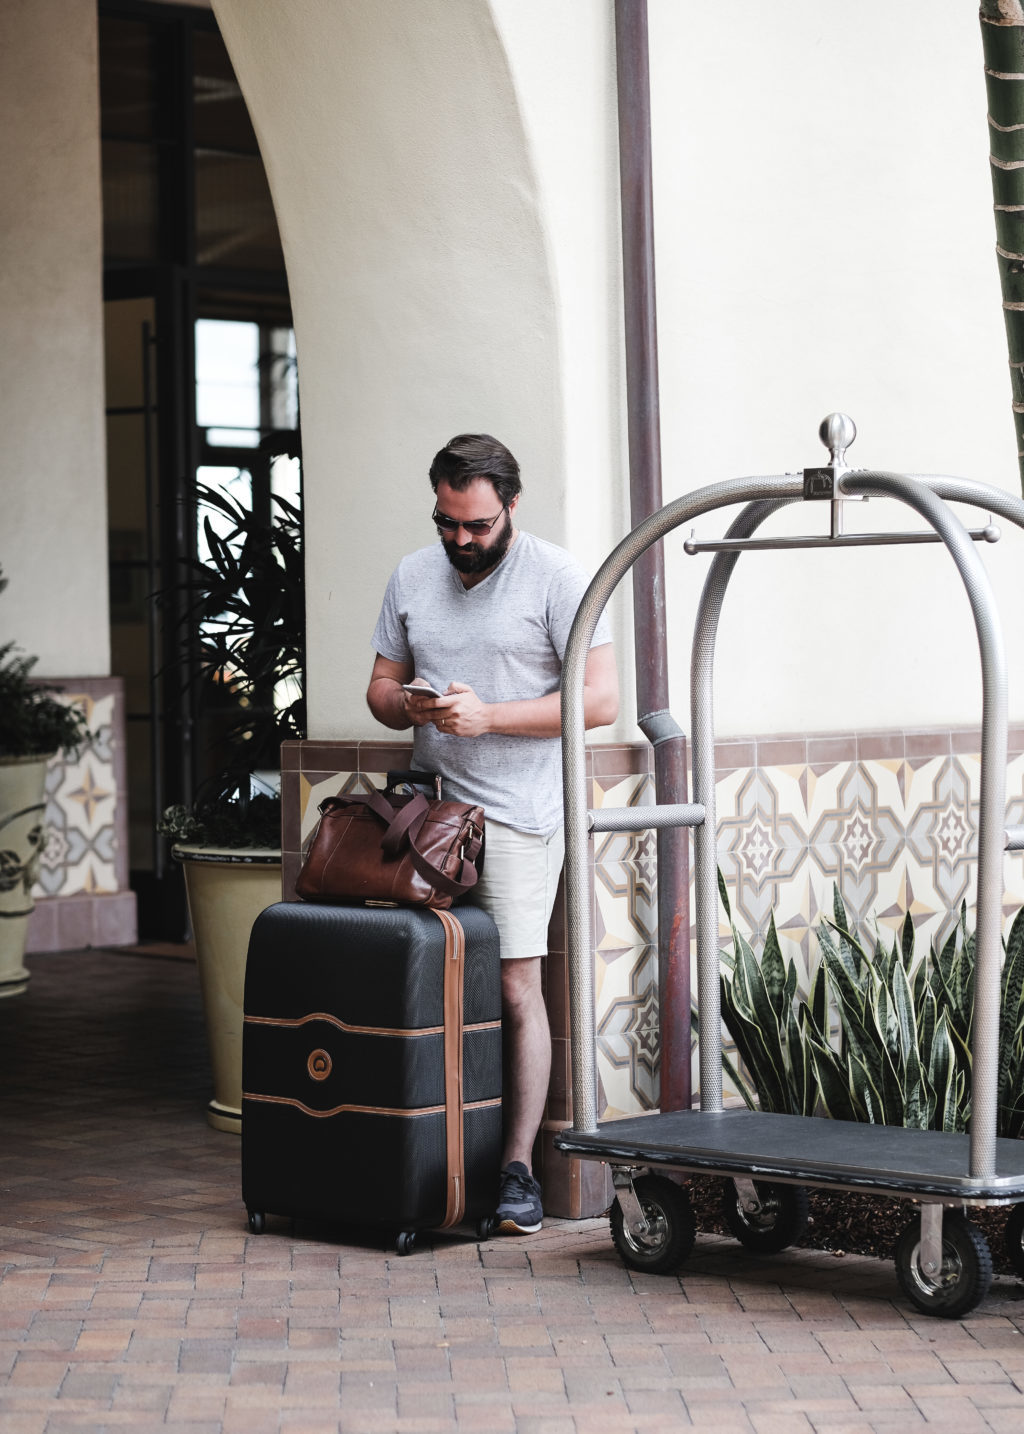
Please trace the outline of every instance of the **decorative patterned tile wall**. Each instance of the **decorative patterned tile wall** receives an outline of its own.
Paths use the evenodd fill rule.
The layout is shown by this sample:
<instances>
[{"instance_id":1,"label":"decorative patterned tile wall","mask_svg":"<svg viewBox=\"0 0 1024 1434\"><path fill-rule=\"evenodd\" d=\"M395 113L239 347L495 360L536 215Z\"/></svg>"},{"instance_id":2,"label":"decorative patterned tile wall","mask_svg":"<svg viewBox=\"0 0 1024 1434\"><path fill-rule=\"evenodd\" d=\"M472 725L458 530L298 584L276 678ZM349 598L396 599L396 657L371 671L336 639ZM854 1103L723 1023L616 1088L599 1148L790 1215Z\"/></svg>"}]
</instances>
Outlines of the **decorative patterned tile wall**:
<instances>
[{"instance_id":1,"label":"decorative patterned tile wall","mask_svg":"<svg viewBox=\"0 0 1024 1434\"><path fill-rule=\"evenodd\" d=\"M816 953L815 928L833 908L833 885L839 886L850 919L871 940L876 929L890 942L909 910L914 922L918 951L946 938L965 899L970 913L974 898L980 733L946 730L721 742L716 745L718 851L736 926L758 949L773 912L785 954L804 972ZM653 841L643 834L603 838L597 853L594 878L604 931L597 943L598 1061L607 1103L605 1115L630 1114L657 1107L657 973ZM1007 779L1007 822L1018 825L1024 818L1024 727L1010 732ZM1024 903L1024 857L1014 853L1005 858L1003 911L1006 924ZM606 797L617 804L649 801L650 777L637 776ZM719 932L724 946L731 937L722 911ZM693 1082L697 1093L700 1073L694 1059Z\"/></svg>"},{"instance_id":2,"label":"decorative patterned tile wall","mask_svg":"<svg viewBox=\"0 0 1024 1434\"><path fill-rule=\"evenodd\" d=\"M979 773L979 732L943 730L720 741L716 746L718 849L737 926L757 944L773 911L784 949L804 969L814 950L814 928L832 909L832 883L839 883L850 917L870 935L874 925L893 934L909 909L921 944L944 937L964 900L972 905ZM592 918L596 944L597 1044L602 1112L608 1118L658 1107L656 859L654 832L601 834L593 852ZM316 824L316 804L323 796L378 781L389 767L407 766L410 748L403 744L306 742L286 745L283 772L285 892L292 890L304 843ZM561 1160L550 1149L551 1135L572 1117L564 911L558 903L549 934L546 991L553 1036L554 1060L542 1156L547 1189L557 1186L558 1211L574 1215L601 1208L606 1193L602 1168ZM624 744L588 748L590 806L644 805L654 800L650 748ZM1007 821L1024 824L1024 727L1010 733ZM1004 914L1008 919L1024 902L1024 857L1006 857ZM720 927L723 946L730 937L723 911ZM694 1091L700 1074L694 1059Z\"/></svg>"},{"instance_id":3,"label":"decorative patterned tile wall","mask_svg":"<svg viewBox=\"0 0 1024 1434\"><path fill-rule=\"evenodd\" d=\"M75 758L55 757L49 764L45 787L47 836L33 890L36 906L29 923L27 951L49 951L91 946L131 944L137 939L135 895L128 889L127 804L124 739L123 685L119 678L56 679L61 700L81 706L86 716L90 736Z\"/></svg>"}]
</instances>

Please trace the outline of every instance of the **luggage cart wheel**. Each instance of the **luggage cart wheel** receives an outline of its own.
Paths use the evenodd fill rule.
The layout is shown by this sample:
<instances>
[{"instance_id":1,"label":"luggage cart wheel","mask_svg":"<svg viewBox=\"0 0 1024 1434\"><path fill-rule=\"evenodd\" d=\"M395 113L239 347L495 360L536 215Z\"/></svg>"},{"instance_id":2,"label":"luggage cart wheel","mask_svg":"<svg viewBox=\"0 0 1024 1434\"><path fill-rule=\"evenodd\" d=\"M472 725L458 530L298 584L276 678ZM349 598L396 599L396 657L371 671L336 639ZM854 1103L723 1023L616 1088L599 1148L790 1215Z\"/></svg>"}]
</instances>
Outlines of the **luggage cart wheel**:
<instances>
[{"instance_id":1,"label":"luggage cart wheel","mask_svg":"<svg viewBox=\"0 0 1024 1434\"><path fill-rule=\"evenodd\" d=\"M1011 1209L1005 1228L1005 1252L1018 1278L1024 1279L1024 1204L1018 1204Z\"/></svg>"},{"instance_id":2,"label":"luggage cart wheel","mask_svg":"<svg viewBox=\"0 0 1024 1434\"><path fill-rule=\"evenodd\" d=\"M942 1223L942 1268L934 1273L925 1273L921 1261L921 1219L917 1214L906 1226L896 1245L895 1262L898 1281L905 1295L921 1312L943 1318L958 1318L973 1309L987 1293L992 1279L991 1253L981 1232L958 1211L945 1211Z\"/></svg>"},{"instance_id":3,"label":"luggage cart wheel","mask_svg":"<svg viewBox=\"0 0 1024 1434\"><path fill-rule=\"evenodd\" d=\"M404 1231L399 1233L396 1239L396 1251L399 1256L407 1256L412 1254L415 1248L416 1236L415 1231Z\"/></svg>"},{"instance_id":4,"label":"luggage cart wheel","mask_svg":"<svg viewBox=\"0 0 1024 1434\"><path fill-rule=\"evenodd\" d=\"M248 1210L248 1227L251 1233L256 1234L262 1234L265 1229L265 1215L263 1211Z\"/></svg>"},{"instance_id":5,"label":"luggage cart wheel","mask_svg":"<svg viewBox=\"0 0 1024 1434\"><path fill-rule=\"evenodd\" d=\"M637 1228L626 1220L618 1197L610 1209L610 1223L613 1242L624 1263L631 1268L650 1273L671 1274L692 1250L695 1239L695 1219L687 1192L664 1176L645 1175L633 1181L633 1188L646 1224L646 1229Z\"/></svg>"},{"instance_id":6,"label":"luggage cart wheel","mask_svg":"<svg viewBox=\"0 0 1024 1434\"><path fill-rule=\"evenodd\" d=\"M747 1249L760 1254L776 1253L795 1243L803 1232L808 1218L809 1204L807 1190L803 1186L727 1179L723 1183L723 1216L732 1234Z\"/></svg>"}]
</instances>

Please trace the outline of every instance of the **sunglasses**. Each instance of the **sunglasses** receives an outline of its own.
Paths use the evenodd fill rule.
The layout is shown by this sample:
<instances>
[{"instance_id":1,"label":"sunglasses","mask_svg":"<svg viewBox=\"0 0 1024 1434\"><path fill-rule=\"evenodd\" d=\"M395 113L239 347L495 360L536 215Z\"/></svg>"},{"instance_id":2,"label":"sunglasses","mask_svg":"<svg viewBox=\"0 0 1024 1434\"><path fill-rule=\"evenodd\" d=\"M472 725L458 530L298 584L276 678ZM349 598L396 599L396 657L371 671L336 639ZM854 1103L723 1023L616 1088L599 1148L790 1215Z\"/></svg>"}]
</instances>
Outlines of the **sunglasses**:
<instances>
[{"instance_id":1,"label":"sunglasses","mask_svg":"<svg viewBox=\"0 0 1024 1434\"><path fill-rule=\"evenodd\" d=\"M440 532L455 532L461 529L474 536L483 536L489 533L505 511L507 505L503 505L498 514L491 520L480 519L467 521L457 520L442 513L435 507L431 520Z\"/></svg>"}]
</instances>

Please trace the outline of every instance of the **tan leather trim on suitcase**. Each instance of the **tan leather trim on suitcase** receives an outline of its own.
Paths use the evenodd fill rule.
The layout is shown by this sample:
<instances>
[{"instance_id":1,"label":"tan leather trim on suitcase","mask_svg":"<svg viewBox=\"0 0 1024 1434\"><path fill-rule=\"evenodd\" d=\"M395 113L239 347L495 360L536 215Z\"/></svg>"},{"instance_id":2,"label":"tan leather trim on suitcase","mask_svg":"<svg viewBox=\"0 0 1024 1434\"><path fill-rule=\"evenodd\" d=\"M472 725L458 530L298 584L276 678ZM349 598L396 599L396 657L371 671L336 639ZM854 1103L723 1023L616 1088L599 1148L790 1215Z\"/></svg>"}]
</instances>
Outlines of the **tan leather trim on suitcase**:
<instances>
[{"instance_id":1,"label":"tan leather trim on suitcase","mask_svg":"<svg viewBox=\"0 0 1024 1434\"><path fill-rule=\"evenodd\" d=\"M448 1228L459 1223L465 1212L463 1099L463 988L465 937L461 923L448 911L435 909L434 913L442 923L445 933L443 998L445 1022L444 1047L447 1164L447 1193L446 1212L441 1228Z\"/></svg>"},{"instance_id":2,"label":"tan leather trim on suitcase","mask_svg":"<svg viewBox=\"0 0 1024 1434\"><path fill-rule=\"evenodd\" d=\"M393 1108L353 1104L344 1104L323 1110L314 1109L297 1098L254 1093L243 1091L243 1100L248 1101L291 1106L314 1118L328 1118L344 1113L356 1113L404 1118L438 1114L446 1109L441 1105L418 1108ZM462 1110L476 1110L500 1107L502 1098L498 1097L466 1103Z\"/></svg>"},{"instance_id":3,"label":"tan leather trim on suitcase","mask_svg":"<svg viewBox=\"0 0 1024 1434\"><path fill-rule=\"evenodd\" d=\"M324 1012L313 1012L299 1018L277 1018L246 1015L243 1020L248 1024L288 1028L296 1028L314 1021L323 1021L347 1033L402 1037L440 1034L443 1030L443 1026L415 1028L390 1028L355 1025Z\"/></svg>"},{"instance_id":4,"label":"tan leather trim on suitcase","mask_svg":"<svg viewBox=\"0 0 1024 1434\"><path fill-rule=\"evenodd\" d=\"M245 1015L244 1022L248 1024L288 1028L296 1028L314 1021L324 1021L347 1033L402 1037L410 1037L441 1034L444 1026L397 1028L364 1026L347 1023L330 1014L322 1012L313 1012L298 1018L280 1018ZM462 1028L465 1033L501 1028L500 1020L467 1024Z\"/></svg>"},{"instance_id":5,"label":"tan leather trim on suitcase","mask_svg":"<svg viewBox=\"0 0 1024 1434\"><path fill-rule=\"evenodd\" d=\"M328 1118L344 1113L358 1113L399 1117L411 1117L438 1114L446 1109L441 1105L418 1108L393 1108L355 1104L341 1104L328 1109L318 1110L311 1107L296 1098L243 1092L243 1099L248 1101L291 1106L314 1118Z\"/></svg>"}]
</instances>

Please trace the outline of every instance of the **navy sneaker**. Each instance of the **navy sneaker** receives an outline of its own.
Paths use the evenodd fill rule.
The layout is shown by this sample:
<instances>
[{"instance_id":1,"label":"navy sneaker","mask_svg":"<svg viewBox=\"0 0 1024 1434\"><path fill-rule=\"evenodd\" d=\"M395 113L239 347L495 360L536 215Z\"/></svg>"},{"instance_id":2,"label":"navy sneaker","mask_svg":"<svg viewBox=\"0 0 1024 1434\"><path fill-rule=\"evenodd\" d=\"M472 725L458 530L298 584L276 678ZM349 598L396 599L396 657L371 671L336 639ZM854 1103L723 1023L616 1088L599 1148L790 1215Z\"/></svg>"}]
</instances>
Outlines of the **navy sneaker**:
<instances>
[{"instance_id":1,"label":"navy sneaker","mask_svg":"<svg viewBox=\"0 0 1024 1434\"><path fill-rule=\"evenodd\" d=\"M521 1234L533 1233L541 1229L543 1213L540 1186L522 1162L513 1161L500 1173L500 1196L494 1220L494 1233Z\"/></svg>"}]
</instances>

